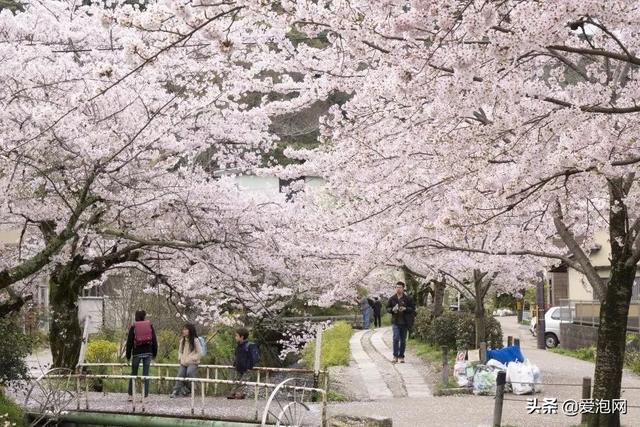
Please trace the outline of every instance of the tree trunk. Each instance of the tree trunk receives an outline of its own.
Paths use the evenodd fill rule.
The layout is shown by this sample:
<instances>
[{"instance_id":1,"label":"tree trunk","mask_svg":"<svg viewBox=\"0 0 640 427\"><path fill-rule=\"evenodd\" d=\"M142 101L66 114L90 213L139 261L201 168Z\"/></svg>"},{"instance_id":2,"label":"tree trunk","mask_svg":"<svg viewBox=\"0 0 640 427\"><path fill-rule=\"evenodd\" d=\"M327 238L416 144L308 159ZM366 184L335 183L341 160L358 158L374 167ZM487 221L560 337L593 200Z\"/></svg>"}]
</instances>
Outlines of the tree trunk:
<instances>
[{"instance_id":1,"label":"tree trunk","mask_svg":"<svg viewBox=\"0 0 640 427\"><path fill-rule=\"evenodd\" d=\"M433 299L433 316L438 317L442 315L443 311L444 294L446 283L443 279L443 281L433 281L434 296Z\"/></svg>"},{"instance_id":2,"label":"tree trunk","mask_svg":"<svg viewBox=\"0 0 640 427\"><path fill-rule=\"evenodd\" d=\"M78 318L78 292L73 289L73 282L69 276L68 266L57 268L51 275L49 284L50 290L50 308L51 312L50 329L50 344L53 360L53 367L60 367L75 368L78 360L82 337L82 333Z\"/></svg>"},{"instance_id":3,"label":"tree trunk","mask_svg":"<svg viewBox=\"0 0 640 427\"><path fill-rule=\"evenodd\" d=\"M93 280L97 280L112 266L123 263L136 260L141 254L134 245L133 249L117 252L100 258L100 263L95 258L89 262L79 255L75 255L72 259L65 264L56 266L50 276L50 305L51 311L50 334L50 345L52 353L54 367L76 368L78 361L82 338L82 332L78 316L78 300L84 287ZM80 271L84 265L86 271Z\"/></svg>"},{"instance_id":4,"label":"tree trunk","mask_svg":"<svg viewBox=\"0 0 640 427\"><path fill-rule=\"evenodd\" d=\"M621 382L623 370L626 345L626 332L629 307L636 268L613 271L606 292L605 302L601 307L598 335L595 375L593 394L594 399L610 401L614 399L620 399L621 393ZM614 414L600 414L593 416L589 423L590 427L616 427L620 426L619 412Z\"/></svg>"},{"instance_id":5,"label":"tree trunk","mask_svg":"<svg viewBox=\"0 0 640 427\"><path fill-rule=\"evenodd\" d=\"M482 282L486 273L481 273L477 270L474 270L473 278L474 282L474 296L475 306L474 311L476 330L476 348L480 348L480 343L486 340L486 324L484 302L484 297L486 293Z\"/></svg>"},{"instance_id":6,"label":"tree trunk","mask_svg":"<svg viewBox=\"0 0 640 427\"><path fill-rule=\"evenodd\" d=\"M606 287L604 298L601 303L593 394L593 400L599 400L612 401L621 397L621 384L626 346L626 333L629 308L636 269L636 265L626 265L626 261L631 257L633 236L627 238L629 216L624 201L628 189L622 178L609 180L610 207L609 212L609 227L611 251L610 263L611 267L610 280ZM620 427L620 411L614 411L609 414L595 414L589 417L589 427Z\"/></svg>"}]
</instances>

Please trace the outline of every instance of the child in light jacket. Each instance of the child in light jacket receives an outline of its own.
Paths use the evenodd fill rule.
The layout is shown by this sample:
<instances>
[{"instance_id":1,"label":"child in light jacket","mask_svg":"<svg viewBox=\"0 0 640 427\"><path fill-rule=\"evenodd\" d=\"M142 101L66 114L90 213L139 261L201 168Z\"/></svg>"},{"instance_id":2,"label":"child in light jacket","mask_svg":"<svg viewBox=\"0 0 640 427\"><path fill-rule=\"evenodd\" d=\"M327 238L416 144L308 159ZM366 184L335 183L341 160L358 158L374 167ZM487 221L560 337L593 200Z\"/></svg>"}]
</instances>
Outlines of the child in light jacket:
<instances>
[{"instance_id":1,"label":"child in light jacket","mask_svg":"<svg viewBox=\"0 0 640 427\"><path fill-rule=\"evenodd\" d=\"M180 367L177 376L186 380L177 380L170 397L185 396L190 396L191 392L190 384L185 378L195 378L200 359L202 349L194 324L184 324L182 331L182 335L178 350Z\"/></svg>"}]
</instances>

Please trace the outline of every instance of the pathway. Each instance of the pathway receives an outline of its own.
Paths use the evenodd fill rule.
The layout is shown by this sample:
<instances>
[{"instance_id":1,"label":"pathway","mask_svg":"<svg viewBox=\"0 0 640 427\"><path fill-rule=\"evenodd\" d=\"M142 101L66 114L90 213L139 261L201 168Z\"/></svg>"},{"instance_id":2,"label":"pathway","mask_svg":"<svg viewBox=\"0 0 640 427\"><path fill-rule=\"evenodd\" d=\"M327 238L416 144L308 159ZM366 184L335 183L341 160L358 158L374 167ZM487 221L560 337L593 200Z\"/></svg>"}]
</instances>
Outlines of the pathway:
<instances>
[{"instance_id":1,"label":"pathway","mask_svg":"<svg viewBox=\"0 0 640 427\"><path fill-rule=\"evenodd\" d=\"M492 425L494 397L468 395L437 397L432 396L428 377L438 380L439 375L429 374L432 369L408 350L406 364L391 364L391 331L389 327L374 330L358 331L351 339L353 362L349 369L355 370L359 381L354 381L355 387L366 388L367 399L357 402L332 403L329 407L329 414L344 414L393 418L393 427L412 427L426 425L480 427ZM509 335L520 338L523 354L542 370L544 383L551 384L536 396L541 403L544 398L556 398L560 402L569 399L580 400L581 386L583 376L593 376L593 364L535 348L535 340L528 331L527 327L518 325L513 317L498 318L502 325L505 339ZM503 413L503 425L523 427L555 426L560 427L577 426L581 420L579 416L571 417L564 415L561 410L556 414L527 414L527 399L534 397L506 394ZM640 377L626 372L623 379L623 387L628 387L623 394L630 406L640 406ZM640 409L630 407L627 414L621 418L624 426L640 425Z\"/></svg>"},{"instance_id":2,"label":"pathway","mask_svg":"<svg viewBox=\"0 0 640 427\"><path fill-rule=\"evenodd\" d=\"M391 345L391 327L377 329L357 332L352 336L350 343L352 355L367 390L369 399L373 400L408 397L412 398L431 397L432 393L427 383L425 374L429 371L429 367L420 359L410 354L406 355L406 363L391 363L392 354Z\"/></svg>"}]
</instances>

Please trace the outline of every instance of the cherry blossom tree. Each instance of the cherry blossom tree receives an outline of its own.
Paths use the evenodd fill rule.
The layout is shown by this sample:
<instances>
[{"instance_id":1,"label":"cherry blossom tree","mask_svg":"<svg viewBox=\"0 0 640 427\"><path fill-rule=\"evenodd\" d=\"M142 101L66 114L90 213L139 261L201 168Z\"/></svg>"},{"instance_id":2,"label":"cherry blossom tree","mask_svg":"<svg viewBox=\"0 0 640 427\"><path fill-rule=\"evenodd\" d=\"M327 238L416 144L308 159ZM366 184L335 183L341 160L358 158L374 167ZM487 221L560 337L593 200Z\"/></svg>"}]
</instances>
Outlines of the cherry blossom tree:
<instances>
[{"instance_id":1,"label":"cherry blossom tree","mask_svg":"<svg viewBox=\"0 0 640 427\"><path fill-rule=\"evenodd\" d=\"M473 1L417 1L377 2L318 1L296 9L300 24L310 34L325 32L332 46L308 59L325 74L325 82L338 79L352 98L343 108L334 108L325 123L326 146L313 152L299 151L296 155L306 160L306 167L329 180L337 195L370 202L371 209L359 211L357 221L376 221L383 216L405 214L404 222L433 230L419 237L425 246L479 253L536 256L564 263L585 274L602 304L593 398L609 400L619 398L624 355L626 322L633 281L640 258L638 195L635 171L638 161L638 100L637 55L639 12L634 1L598 2ZM600 277L586 255L597 229L608 229L611 243L611 272L608 279ZM470 247L459 241L461 228L467 236L493 236L484 247ZM619 425L619 414L600 414L591 420L592 425ZM567 248L559 249L552 242L558 235ZM297 2L282 2L293 9Z\"/></svg>"},{"instance_id":2,"label":"cherry blossom tree","mask_svg":"<svg viewBox=\"0 0 640 427\"><path fill-rule=\"evenodd\" d=\"M12 297L5 306L16 309L38 275L48 277L53 314L51 325L52 348L56 365L73 365L78 343L77 298L82 290L115 268L139 268L186 302L195 299L205 318L215 318L235 300L256 310L290 291L274 286L294 282L291 274L280 282L271 277L287 268L273 254L275 228L267 223L270 215L281 215L276 208L242 200L231 177L212 177L212 169L246 170L259 165L278 138L270 131L270 117L295 111L315 96L304 91L308 85L298 72L296 80L284 71L294 73L301 67L289 54L292 44L286 37L292 18L258 2L148 2L143 7L117 2L80 5L70 1L23 2L24 12L0 12L1 112L0 182L4 191L0 200L0 222L3 228L22 230L17 249L4 248L0 277L0 288Z\"/></svg>"}]
</instances>

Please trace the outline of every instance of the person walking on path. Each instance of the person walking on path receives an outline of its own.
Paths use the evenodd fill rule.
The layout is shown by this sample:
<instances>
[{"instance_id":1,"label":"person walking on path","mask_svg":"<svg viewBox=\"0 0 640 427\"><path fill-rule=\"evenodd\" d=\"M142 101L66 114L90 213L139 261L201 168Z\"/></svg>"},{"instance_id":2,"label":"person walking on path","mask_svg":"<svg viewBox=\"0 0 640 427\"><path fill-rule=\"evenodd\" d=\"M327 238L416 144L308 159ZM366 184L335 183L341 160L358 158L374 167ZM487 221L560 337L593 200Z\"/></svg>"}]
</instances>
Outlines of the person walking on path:
<instances>
[{"instance_id":1,"label":"person walking on path","mask_svg":"<svg viewBox=\"0 0 640 427\"><path fill-rule=\"evenodd\" d=\"M157 356L158 346L155 331L150 321L146 320L146 313L143 309L135 312L135 322L129 329L126 346L126 359L129 361L133 356L131 367L131 375L137 376L140 363L142 361L143 369L143 376L148 376L151 362L151 360ZM149 393L149 379L144 379L144 396L147 397ZM129 379L128 388L129 401L133 401L132 392L132 379Z\"/></svg>"},{"instance_id":2,"label":"person walking on path","mask_svg":"<svg viewBox=\"0 0 640 427\"><path fill-rule=\"evenodd\" d=\"M359 303L363 318L363 329L369 329L371 316L371 312L372 308L371 305L371 301L368 297L364 296L363 296Z\"/></svg>"},{"instance_id":3,"label":"person walking on path","mask_svg":"<svg viewBox=\"0 0 640 427\"><path fill-rule=\"evenodd\" d=\"M202 348L194 324L184 324L182 331L182 336L180 341L178 350L180 367L177 376L186 380L177 380L170 397L173 398L179 396L191 396L191 389L186 378L195 378L202 352Z\"/></svg>"},{"instance_id":4,"label":"person walking on path","mask_svg":"<svg viewBox=\"0 0 640 427\"><path fill-rule=\"evenodd\" d=\"M387 312L392 313L393 349L393 363L404 363L407 333L415 312L415 305L413 301L405 292L405 284L400 281L396 283L396 292L389 300L387 304Z\"/></svg>"},{"instance_id":5,"label":"person walking on path","mask_svg":"<svg viewBox=\"0 0 640 427\"><path fill-rule=\"evenodd\" d=\"M372 307L374 320L374 327L381 327L381 316L382 304L379 298L380 297L375 296L374 299Z\"/></svg>"},{"instance_id":6,"label":"person walking on path","mask_svg":"<svg viewBox=\"0 0 640 427\"><path fill-rule=\"evenodd\" d=\"M234 383L231 391L227 397L229 399L245 399L246 395L242 381L245 374L251 367L251 358L248 340L249 332L246 328L240 328L236 330L235 338L236 346L233 365L235 369Z\"/></svg>"}]
</instances>

